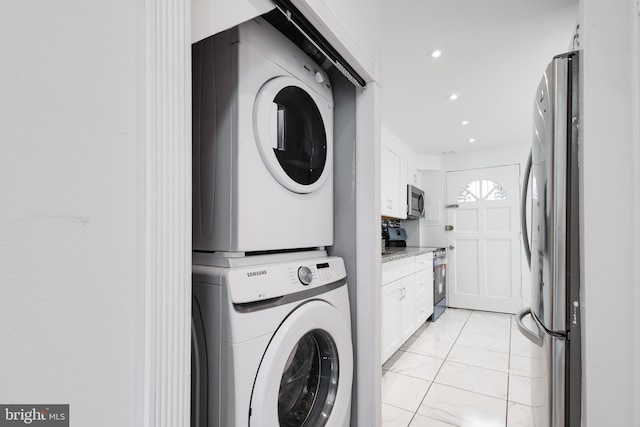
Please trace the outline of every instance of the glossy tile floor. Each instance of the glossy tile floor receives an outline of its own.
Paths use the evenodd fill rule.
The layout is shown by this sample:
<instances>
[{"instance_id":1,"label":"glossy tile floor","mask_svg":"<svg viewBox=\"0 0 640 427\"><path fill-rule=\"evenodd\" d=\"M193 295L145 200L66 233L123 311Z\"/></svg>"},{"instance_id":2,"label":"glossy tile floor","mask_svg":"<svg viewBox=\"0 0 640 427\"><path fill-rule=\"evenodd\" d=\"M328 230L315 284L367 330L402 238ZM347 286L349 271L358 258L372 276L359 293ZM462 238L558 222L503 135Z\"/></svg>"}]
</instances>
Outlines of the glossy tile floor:
<instances>
[{"instance_id":1,"label":"glossy tile floor","mask_svg":"<svg viewBox=\"0 0 640 427\"><path fill-rule=\"evenodd\" d=\"M514 316L510 315L448 308L435 323L427 322L383 365L382 390L382 426L389 427L512 426L532 426L529 359L530 343L518 332Z\"/></svg>"}]
</instances>

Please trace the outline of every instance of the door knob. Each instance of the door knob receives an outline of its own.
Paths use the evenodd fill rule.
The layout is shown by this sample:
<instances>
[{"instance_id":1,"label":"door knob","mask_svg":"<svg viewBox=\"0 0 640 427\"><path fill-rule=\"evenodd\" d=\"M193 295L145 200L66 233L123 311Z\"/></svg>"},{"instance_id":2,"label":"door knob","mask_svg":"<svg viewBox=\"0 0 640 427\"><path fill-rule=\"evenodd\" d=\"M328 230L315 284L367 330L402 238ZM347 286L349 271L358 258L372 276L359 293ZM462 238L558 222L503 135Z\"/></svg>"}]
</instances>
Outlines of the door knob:
<instances>
[{"instance_id":1,"label":"door knob","mask_svg":"<svg viewBox=\"0 0 640 427\"><path fill-rule=\"evenodd\" d=\"M454 250L456 248L452 245L449 245L448 249L450 250Z\"/></svg>"}]
</instances>

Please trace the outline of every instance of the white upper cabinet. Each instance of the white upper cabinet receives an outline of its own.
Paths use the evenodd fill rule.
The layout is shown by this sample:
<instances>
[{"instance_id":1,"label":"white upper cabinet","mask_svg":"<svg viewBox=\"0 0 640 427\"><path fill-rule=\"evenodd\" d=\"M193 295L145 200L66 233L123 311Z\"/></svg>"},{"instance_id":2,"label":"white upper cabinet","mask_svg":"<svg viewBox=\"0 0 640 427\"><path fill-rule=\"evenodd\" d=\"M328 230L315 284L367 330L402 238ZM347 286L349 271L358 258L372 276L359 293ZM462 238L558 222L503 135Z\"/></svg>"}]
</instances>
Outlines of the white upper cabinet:
<instances>
[{"instance_id":1,"label":"white upper cabinet","mask_svg":"<svg viewBox=\"0 0 640 427\"><path fill-rule=\"evenodd\" d=\"M421 170L416 167L416 154L407 144L383 124L381 127L381 185L382 191L381 195L382 215L402 219L407 219L407 185L412 185L423 190L422 175ZM395 204L391 210L386 207L388 200L396 200L396 196L400 204L397 210ZM389 152L393 153L393 166L390 159ZM400 177L396 179L396 172L399 168ZM397 167L395 161L400 164Z\"/></svg>"},{"instance_id":2,"label":"white upper cabinet","mask_svg":"<svg viewBox=\"0 0 640 427\"><path fill-rule=\"evenodd\" d=\"M412 182L409 178L412 174L408 172L408 159L395 143L395 139L391 134L383 132L383 140L381 146L381 215L383 216L401 219L407 219L407 184Z\"/></svg>"},{"instance_id":3,"label":"white upper cabinet","mask_svg":"<svg viewBox=\"0 0 640 427\"><path fill-rule=\"evenodd\" d=\"M256 17L273 9L275 6L273 2L269 0L191 0L191 42L194 43L246 21Z\"/></svg>"},{"instance_id":4,"label":"white upper cabinet","mask_svg":"<svg viewBox=\"0 0 640 427\"><path fill-rule=\"evenodd\" d=\"M381 145L381 216L403 219L407 219L407 162L400 155L390 148L385 145Z\"/></svg>"},{"instance_id":5,"label":"white upper cabinet","mask_svg":"<svg viewBox=\"0 0 640 427\"><path fill-rule=\"evenodd\" d=\"M381 145L381 215L396 218L400 218L401 213L402 201L400 192L401 172L401 159L399 155L384 145Z\"/></svg>"},{"instance_id":6,"label":"white upper cabinet","mask_svg":"<svg viewBox=\"0 0 640 427\"><path fill-rule=\"evenodd\" d=\"M407 179L408 184L412 185L418 188L422 189L422 184L421 173L419 169L415 168L410 165L408 165L407 170L408 170Z\"/></svg>"}]
</instances>

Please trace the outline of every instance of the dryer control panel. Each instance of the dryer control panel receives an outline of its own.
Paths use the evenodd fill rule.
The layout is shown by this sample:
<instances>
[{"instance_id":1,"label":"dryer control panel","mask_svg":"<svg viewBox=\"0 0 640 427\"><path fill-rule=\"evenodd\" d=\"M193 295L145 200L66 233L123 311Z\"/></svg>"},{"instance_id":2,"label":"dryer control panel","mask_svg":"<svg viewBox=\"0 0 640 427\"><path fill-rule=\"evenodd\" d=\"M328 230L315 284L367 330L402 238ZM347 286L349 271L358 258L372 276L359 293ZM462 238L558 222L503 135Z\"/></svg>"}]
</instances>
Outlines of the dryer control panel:
<instances>
[{"instance_id":1,"label":"dryer control panel","mask_svg":"<svg viewBox=\"0 0 640 427\"><path fill-rule=\"evenodd\" d=\"M346 277L346 272L342 258L336 257L326 257L315 259L303 260L281 263L229 269L223 274L223 285L227 286L233 303L241 303L256 302L272 298L276 298L343 281Z\"/></svg>"}]
</instances>

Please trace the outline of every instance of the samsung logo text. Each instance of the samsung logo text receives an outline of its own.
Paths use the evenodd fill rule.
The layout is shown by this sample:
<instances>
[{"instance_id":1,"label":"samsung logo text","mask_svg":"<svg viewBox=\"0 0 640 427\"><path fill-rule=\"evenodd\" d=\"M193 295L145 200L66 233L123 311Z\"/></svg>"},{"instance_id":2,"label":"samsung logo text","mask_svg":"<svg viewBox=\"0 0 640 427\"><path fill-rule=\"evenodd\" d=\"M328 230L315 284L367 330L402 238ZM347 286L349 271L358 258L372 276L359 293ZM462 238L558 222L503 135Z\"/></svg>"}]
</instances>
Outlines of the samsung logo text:
<instances>
[{"instance_id":1,"label":"samsung logo text","mask_svg":"<svg viewBox=\"0 0 640 427\"><path fill-rule=\"evenodd\" d=\"M258 271L248 272L247 275L247 277L251 277L265 275L267 274L267 271L265 270L260 270Z\"/></svg>"}]
</instances>

